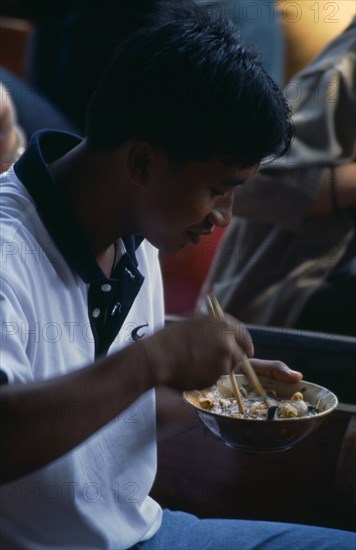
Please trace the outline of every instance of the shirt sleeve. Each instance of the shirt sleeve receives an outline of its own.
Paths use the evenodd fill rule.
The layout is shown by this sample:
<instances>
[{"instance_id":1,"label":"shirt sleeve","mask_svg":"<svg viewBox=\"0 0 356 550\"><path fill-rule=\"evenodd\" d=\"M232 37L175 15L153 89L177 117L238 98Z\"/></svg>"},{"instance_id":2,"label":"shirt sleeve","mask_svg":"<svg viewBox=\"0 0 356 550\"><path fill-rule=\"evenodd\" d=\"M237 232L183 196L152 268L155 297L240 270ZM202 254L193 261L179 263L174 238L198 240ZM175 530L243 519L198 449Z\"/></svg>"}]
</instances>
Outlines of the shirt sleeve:
<instances>
[{"instance_id":1,"label":"shirt sleeve","mask_svg":"<svg viewBox=\"0 0 356 550\"><path fill-rule=\"evenodd\" d=\"M31 365L26 349L27 348L28 332L26 329L28 322L25 317L23 310L16 294L9 283L4 278L0 278L0 312L1 322L0 337L1 341L0 354L0 383L12 383L17 382L26 383L33 380Z\"/></svg>"}]
</instances>

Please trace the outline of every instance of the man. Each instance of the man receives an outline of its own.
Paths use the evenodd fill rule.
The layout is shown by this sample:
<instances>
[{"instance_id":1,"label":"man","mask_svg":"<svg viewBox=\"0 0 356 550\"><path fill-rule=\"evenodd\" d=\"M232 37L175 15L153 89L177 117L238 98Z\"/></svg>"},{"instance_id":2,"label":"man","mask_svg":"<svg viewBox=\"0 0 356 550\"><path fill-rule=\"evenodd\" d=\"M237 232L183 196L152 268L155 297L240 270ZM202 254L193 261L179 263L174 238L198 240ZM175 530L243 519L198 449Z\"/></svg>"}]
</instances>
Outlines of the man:
<instances>
[{"instance_id":1,"label":"man","mask_svg":"<svg viewBox=\"0 0 356 550\"><path fill-rule=\"evenodd\" d=\"M4 444L1 457L2 493L1 545L3 549L18 548L189 548L198 535L200 548L231 548L238 537L242 548L278 539L282 547L294 537L315 547L324 539L351 548L356 538L347 533L291 526L243 522L199 521L190 514L164 512L148 495L155 476L156 450L154 387L165 385L179 390L206 387L240 361L242 348L251 357L254 348L242 326L232 320L217 321L202 317L163 328L163 301L157 249L175 251L230 220L234 187L252 177L264 156L282 154L290 143L291 130L288 108L281 93L236 35L231 25L208 18L197 9L178 10L139 32L122 45L89 106L86 139L50 131L35 135L26 152L3 179L3 245L2 294L1 417L7 419L1 430ZM291 382L302 376L275 362L252 362L257 370Z\"/></svg>"}]
</instances>

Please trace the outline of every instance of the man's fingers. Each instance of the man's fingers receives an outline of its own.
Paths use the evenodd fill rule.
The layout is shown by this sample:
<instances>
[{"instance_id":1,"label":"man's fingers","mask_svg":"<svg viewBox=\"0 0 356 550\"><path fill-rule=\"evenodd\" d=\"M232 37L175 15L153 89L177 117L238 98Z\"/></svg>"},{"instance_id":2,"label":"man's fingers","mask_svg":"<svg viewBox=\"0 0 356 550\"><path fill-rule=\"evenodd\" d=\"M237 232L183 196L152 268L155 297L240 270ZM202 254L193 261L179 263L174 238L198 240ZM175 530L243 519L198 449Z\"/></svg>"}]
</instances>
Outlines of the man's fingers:
<instances>
[{"instance_id":1,"label":"man's fingers","mask_svg":"<svg viewBox=\"0 0 356 550\"><path fill-rule=\"evenodd\" d=\"M232 316L226 313L225 317L227 321L233 327L236 342L241 349L245 352L248 357L253 357L254 353L254 348L252 339L250 334L246 326L242 323Z\"/></svg>"},{"instance_id":2,"label":"man's fingers","mask_svg":"<svg viewBox=\"0 0 356 550\"><path fill-rule=\"evenodd\" d=\"M274 379L286 382L293 383L300 381L304 377L300 372L292 370L284 363L280 361L276 360L268 360L256 359L252 358L254 359L250 359L251 364L254 369L256 373ZM242 372L242 363L239 362L238 366L238 370Z\"/></svg>"}]
</instances>

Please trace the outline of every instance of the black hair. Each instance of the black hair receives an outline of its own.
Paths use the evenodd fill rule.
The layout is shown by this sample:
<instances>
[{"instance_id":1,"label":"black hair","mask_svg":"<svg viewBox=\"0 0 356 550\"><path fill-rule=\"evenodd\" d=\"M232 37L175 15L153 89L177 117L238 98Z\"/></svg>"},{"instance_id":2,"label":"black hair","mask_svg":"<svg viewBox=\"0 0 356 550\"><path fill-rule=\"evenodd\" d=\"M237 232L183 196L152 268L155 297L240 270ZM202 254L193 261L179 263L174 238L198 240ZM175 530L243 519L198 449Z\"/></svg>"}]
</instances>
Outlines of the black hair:
<instances>
[{"instance_id":1,"label":"black hair","mask_svg":"<svg viewBox=\"0 0 356 550\"><path fill-rule=\"evenodd\" d=\"M218 158L247 168L267 157L283 155L289 148L293 132L290 108L280 89L264 69L256 52L242 41L234 24L222 16L212 15L202 8L185 3L157 16L121 44L90 102L87 113L87 136L89 144L98 149L110 149L121 145L131 139L143 139L166 154L171 160L181 162L202 161Z\"/></svg>"}]
</instances>

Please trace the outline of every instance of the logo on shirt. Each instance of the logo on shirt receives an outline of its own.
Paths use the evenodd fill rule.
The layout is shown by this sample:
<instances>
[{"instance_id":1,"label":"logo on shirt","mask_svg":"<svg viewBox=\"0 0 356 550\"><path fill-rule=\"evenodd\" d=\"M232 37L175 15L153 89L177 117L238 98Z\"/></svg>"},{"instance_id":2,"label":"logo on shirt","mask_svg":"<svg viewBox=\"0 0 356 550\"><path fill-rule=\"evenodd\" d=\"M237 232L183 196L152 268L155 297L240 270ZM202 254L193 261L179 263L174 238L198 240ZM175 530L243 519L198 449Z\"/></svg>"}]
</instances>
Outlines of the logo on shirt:
<instances>
[{"instance_id":1,"label":"logo on shirt","mask_svg":"<svg viewBox=\"0 0 356 550\"><path fill-rule=\"evenodd\" d=\"M149 326L147 325L149 324L142 324L144 325L140 325L133 329L131 333L131 337L133 341L137 341L141 339L145 336L145 332L138 332L142 329Z\"/></svg>"}]
</instances>

